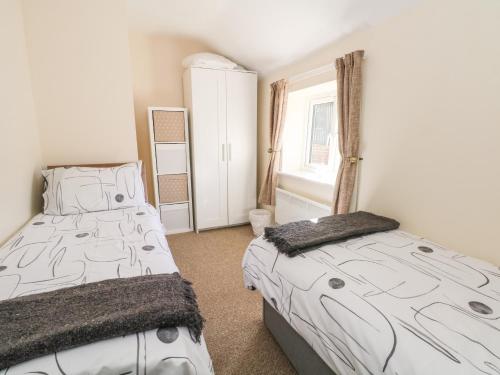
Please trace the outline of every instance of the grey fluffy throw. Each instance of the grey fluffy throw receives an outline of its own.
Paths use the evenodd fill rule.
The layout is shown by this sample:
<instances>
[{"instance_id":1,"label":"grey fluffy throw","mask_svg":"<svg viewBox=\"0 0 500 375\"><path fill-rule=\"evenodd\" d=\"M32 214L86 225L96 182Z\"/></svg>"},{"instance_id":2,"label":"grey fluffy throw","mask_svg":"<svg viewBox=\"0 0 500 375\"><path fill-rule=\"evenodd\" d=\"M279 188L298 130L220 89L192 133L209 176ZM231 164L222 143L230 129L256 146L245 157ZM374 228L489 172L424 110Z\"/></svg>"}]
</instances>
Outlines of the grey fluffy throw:
<instances>
[{"instance_id":1,"label":"grey fluffy throw","mask_svg":"<svg viewBox=\"0 0 500 375\"><path fill-rule=\"evenodd\" d=\"M0 369L5 368L44 355L97 341L158 328L185 326L189 329L194 339L199 342L202 330L203 320L198 309L195 295L190 283L175 273L106 280L34 295L20 297L0 302L0 322L1 328L0 353Z\"/></svg>"},{"instance_id":2,"label":"grey fluffy throw","mask_svg":"<svg viewBox=\"0 0 500 375\"><path fill-rule=\"evenodd\" d=\"M400 226L398 221L381 216L379 216L363 211L353 213L328 216L317 219L317 221L306 220L290 223L275 227L269 227L265 228L265 238L276 246L279 252L284 253L291 257L305 251L312 250L314 246L329 242L343 240L353 237L364 235L372 233L396 229Z\"/></svg>"}]
</instances>

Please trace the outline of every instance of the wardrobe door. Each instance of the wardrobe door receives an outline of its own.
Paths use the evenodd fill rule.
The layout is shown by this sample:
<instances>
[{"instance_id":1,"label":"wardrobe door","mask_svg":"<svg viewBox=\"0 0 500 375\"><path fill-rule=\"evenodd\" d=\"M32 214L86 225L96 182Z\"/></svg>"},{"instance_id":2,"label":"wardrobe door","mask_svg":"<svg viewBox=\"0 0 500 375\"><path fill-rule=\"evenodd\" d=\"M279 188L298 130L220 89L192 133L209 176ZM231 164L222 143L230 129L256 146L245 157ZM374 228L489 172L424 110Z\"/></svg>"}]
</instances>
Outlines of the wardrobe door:
<instances>
[{"instance_id":1,"label":"wardrobe door","mask_svg":"<svg viewBox=\"0 0 500 375\"><path fill-rule=\"evenodd\" d=\"M233 72L226 72L227 120L228 166L228 217L230 225L249 222L248 214L250 210L256 208L257 140L256 115L257 111L257 78L255 73Z\"/></svg>"},{"instance_id":2,"label":"wardrobe door","mask_svg":"<svg viewBox=\"0 0 500 375\"><path fill-rule=\"evenodd\" d=\"M192 130L191 134L192 138L194 181L195 220L197 230L227 225L227 160L226 137L226 99L225 95L226 89L224 71L196 68L191 69Z\"/></svg>"}]
</instances>

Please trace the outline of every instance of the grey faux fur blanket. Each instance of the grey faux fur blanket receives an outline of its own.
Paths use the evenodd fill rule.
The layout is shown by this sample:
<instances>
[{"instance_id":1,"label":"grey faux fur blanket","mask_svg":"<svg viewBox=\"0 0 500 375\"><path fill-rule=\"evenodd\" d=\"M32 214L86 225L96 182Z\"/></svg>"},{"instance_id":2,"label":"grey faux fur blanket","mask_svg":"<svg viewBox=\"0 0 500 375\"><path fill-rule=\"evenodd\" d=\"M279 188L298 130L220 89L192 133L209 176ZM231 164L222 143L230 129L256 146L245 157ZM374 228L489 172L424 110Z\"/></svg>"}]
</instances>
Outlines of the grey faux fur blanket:
<instances>
[{"instance_id":1,"label":"grey faux fur blanket","mask_svg":"<svg viewBox=\"0 0 500 375\"><path fill-rule=\"evenodd\" d=\"M51 353L102 340L157 328L183 326L188 328L195 340L199 342L203 325L203 320L198 309L195 295L190 283L182 278L178 273L142 276L129 278L107 280L34 295L20 297L0 302L0 325L1 329L0 352L0 369Z\"/></svg>"},{"instance_id":2,"label":"grey faux fur blanket","mask_svg":"<svg viewBox=\"0 0 500 375\"><path fill-rule=\"evenodd\" d=\"M279 251L291 257L305 251L313 249L313 247L324 243L341 240L372 233L396 229L400 226L398 221L381 216L379 216L363 211L353 213L328 216L317 219L317 221L305 220L286 224L275 227L269 227L265 228L265 238L276 246Z\"/></svg>"}]
</instances>

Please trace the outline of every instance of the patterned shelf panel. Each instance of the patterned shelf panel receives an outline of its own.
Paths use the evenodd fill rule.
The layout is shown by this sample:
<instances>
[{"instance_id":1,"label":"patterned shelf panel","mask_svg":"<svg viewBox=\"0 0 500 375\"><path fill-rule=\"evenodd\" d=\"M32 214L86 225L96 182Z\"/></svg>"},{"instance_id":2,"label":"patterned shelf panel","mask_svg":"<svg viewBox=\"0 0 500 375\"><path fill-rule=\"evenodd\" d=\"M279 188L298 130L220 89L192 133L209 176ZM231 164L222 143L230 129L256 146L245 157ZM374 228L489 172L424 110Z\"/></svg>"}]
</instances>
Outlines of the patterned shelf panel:
<instances>
[{"instance_id":1,"label":"patterned shelf panel","mask_svg":"<svg viewBox=\"0 0 500 375\"><path fill-rule=\"evenodd\" d=\"M187 174L173 174L169 175L162 175L158 176L158 183L159 197L160 203L169 203L184 202L189 200L188 189L188 178Z\"/></svg>"},{"instance_id":2,"label":"patterned shelf panel","mask_svg":"<svg viewBox=\"0 0 500 375\"><path fill-rule=\"evenodd\" d=\"M177 111L168 111L156 110L152 112L153 118L154 142L185 142L185 133L184 112Z\"/></svg>"}]
</instances>

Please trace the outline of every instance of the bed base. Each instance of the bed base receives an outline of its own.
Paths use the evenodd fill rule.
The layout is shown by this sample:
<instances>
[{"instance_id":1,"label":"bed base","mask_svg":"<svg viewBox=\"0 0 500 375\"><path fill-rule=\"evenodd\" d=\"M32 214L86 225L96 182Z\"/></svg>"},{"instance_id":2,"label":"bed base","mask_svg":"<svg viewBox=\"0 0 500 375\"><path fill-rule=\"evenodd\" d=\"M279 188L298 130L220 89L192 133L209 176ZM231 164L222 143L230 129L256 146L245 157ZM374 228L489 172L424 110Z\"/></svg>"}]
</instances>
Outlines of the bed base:
<instances>
[{"instance_id":1,"label":"bed base","mask_svg":"<svg viewBox=\"0 0 500 375\"><path fill-rule=\"evenodd\" d=\"M264 323L275 339L299 375L336 375L311 347L288 323L263 297L263 317Z\"/></svg>"}]
</instances>

